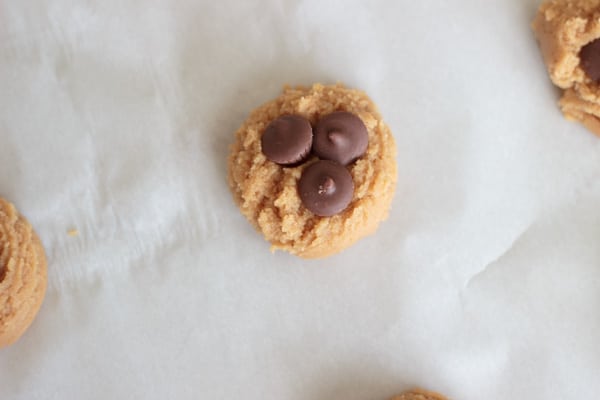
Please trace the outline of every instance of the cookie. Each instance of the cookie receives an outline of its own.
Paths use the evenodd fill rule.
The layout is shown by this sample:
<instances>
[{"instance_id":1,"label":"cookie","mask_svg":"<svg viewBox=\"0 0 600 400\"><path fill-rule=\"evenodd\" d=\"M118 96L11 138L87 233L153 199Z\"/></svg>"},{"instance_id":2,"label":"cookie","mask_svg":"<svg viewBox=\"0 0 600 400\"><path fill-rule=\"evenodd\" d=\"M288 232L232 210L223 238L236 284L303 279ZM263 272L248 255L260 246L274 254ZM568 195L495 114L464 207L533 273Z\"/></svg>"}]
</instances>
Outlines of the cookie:
<instances>
[{"instance_id":1,"label":"cookie","mask_svg":"<svg viewBox=\"0 0 600 400\"><path fill-rule=\"evenodd\" d=\"M32 323L40 308L45 294L47 282L47 266L45 254L39 238L25 218L19 214L15 207L4 199L0 198L0 348L10 345L17 341Z\"/></svg>"},{"instance_id":2,"label":"cookie","mask_svg":"<svg viewBox=\"0 0 600 400\"><path fill-rule=\"evenodd\" d=\"M545 63L552 82L564 91L559 104L564 114L567 119L581 122L594 133L600 134L600 0L553 0L542 3L534 20L532 26L540 46Z\"/></svg>"},{"instance_id":3,"label":"cookie","mask_svg":"<svg viewBox=\"0 0 600 400\"><path fill-rule=\"evenodd\" d=\"M383 121L374 103L361 91L349 89L340 84L329 86L316 84L311 87L286 87L280 96L254 110L235 134L228 161L228 181L234 199L243 214L271 245L272 250L283 250L303 258L323 258L342 251L362 238L375 232L381 222L387 218L396 186L397 175L395 143L389 128ZM264 141L279 140L286 135L302 137L302 140L289 140L290 144L282 142L286 149L276 152L270 147L265 155ZM304 118L313 128L312 152L305 158L306 140L303 125L297 118ZM273 123L293 116L293 124ZM273 126L284 126L278 134L271 133ZM303 161L289 165L297 160ZM263 140L266 132L269 136Z\"/></svg>"},{"instance_id":4,"label":"cookie","mask_svg":"<svg viewBox=\"0 0 600 400\"><path fill-rule=\"evenodd\" d=\"M390 400L446 400L446 398L440 394L419 389L405 393L395 397Z\"/></svg>"}]
</instances>

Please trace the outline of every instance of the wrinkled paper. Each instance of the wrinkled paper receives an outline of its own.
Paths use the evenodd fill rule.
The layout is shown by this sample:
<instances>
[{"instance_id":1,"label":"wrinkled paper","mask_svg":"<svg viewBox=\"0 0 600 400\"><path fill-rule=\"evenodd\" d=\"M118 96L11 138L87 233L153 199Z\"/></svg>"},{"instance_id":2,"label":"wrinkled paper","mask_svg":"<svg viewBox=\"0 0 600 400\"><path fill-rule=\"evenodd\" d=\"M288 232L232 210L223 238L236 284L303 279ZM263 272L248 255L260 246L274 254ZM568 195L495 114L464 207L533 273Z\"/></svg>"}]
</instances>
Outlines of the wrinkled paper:
<instances>
[{"instance_id":1,"label":"wrinkled paper","mask_svg":"<svg viewBox=\"0 0 600 400\"><path fill-rule=\"evenodd\" d=\"M600 139L562 118L556 104L559 95L549 81L529 25L537 6L537 1L507 0L499 2L455 1L263 0L254 1L130 0L78 1L0 0L0 195L15 203L37 229L49 256L49 291L34 325L16 345L0 351L0 399L149 398L199 399L378 400L419 385L459 400L600 398L600 348L597 344L600 314ZM369 93L395 134L398 152L399 182L390 217L376 234L339 255L321 261L304 261L283 253L270 254L268 245L238 212L226 185L226 157L233 133L252 109L278 95L283 85L341 82Z\"/></svg>"}]
</instances>

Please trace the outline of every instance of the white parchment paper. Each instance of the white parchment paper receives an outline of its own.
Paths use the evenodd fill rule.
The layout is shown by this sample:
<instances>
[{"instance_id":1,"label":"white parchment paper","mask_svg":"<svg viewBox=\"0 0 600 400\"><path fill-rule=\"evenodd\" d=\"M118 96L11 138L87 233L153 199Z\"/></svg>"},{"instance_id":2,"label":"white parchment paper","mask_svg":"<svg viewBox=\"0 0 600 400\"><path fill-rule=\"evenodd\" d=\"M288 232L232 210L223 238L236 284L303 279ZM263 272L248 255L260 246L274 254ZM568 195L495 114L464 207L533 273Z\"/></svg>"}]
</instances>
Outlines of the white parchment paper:
<instances>
[{"instance_id":1,"label":"white parchment paper","mask_svg":"<svg viewBox=\"0 0 600 400\"><path fill-rule=\"evenodd\" d=\"M193 399L380 400L417 385L439 391L457 400L555 399L600 398L600 139L562 118L556 106L558 94L549 82L529 27L537 1L279 0L236 1L149 0L0 0L0 194L15 203L38 230L49 256L49 291L35 324L16 345L0 352L0 399ZM282 85L339 82L365 90L377 103L394 133L398 146L399 184L390 218L375 235L334 258L310 262L274 253L236 210L226 184L226 155L235 130L253 108L278 95Z\"/></svg>"}]
</instances>

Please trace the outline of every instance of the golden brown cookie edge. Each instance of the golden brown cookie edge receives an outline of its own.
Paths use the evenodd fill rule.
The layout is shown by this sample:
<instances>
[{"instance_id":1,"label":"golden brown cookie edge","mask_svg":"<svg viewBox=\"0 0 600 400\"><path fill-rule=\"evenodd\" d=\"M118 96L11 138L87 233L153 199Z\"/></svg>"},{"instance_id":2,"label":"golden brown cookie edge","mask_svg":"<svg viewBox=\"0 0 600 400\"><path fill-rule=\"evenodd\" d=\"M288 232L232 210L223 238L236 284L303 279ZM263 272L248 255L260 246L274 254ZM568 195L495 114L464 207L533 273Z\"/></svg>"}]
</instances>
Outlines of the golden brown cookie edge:
<instances>
[{"instance_id":1,"label":"golden brown cookie edge","mask_svg":"<svg viewBox=\"0 0 600 400\"><path fill-rule=\"evenodd\" d=\"M438 393L421 389L414 389L397 396L394 397L390 400L448 400L446 397Z\"/></svg>"},{"instance_id":2,"label":"golden brown cookie edge","mask_svg":"<svg viewBox=\"0 0 600 400\"><path fill-rule=\"evenodd\" d=\"M34 285L31 293L20 294L16 293L17 289L13 286L7 287L1 283L8 282L13 282L14 276L9 276L9 274L18 275L23 271L10 270L6 271L4 278L0 283L0 290L9 292L9 295L3 296L5 298L10 295L15 296L20 296L22 307L14 313L8 315L0 316L0 348L6 347L17 342L32 324L40 309L46 292L47 284L47 260L43 246L39 237L29 222L16 208L13 204L0 197L0 207L7 209L11 209L16 214L17 218L15 222L15 226L19 225L23 229L29 230L31 234L30 243L24 244L20 243L19 246L30 245L33 257L34 266L35 270L31 279L36 280L31 284ZM28 296L28 298L23 298L23 296Z\"/></svg>"}]
</instances>

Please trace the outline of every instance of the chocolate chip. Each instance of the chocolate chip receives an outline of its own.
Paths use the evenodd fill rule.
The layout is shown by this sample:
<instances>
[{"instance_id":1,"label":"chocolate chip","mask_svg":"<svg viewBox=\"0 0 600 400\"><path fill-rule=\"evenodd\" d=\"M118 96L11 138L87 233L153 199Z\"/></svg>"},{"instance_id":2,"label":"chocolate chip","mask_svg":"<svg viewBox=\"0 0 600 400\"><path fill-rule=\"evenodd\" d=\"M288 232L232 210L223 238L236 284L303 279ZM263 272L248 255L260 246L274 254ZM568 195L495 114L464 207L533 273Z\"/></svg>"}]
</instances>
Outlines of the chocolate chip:
<instances>
[{"instance_id":1,"label":"chocolate chip","mask_svg":"<svg viewBox=\"0 0 600 400\"><path fill-rule=\"evenodd\" d=\"M357 116L348 112L335 112L324 117L319 121L315 129L313 145L313 151L319 158L334 161L342 165L347 165L354 161L365 153L368 145L368 132L362 120Z\"/></svg>"},{"instance_id":2,"label":"chocolate chip","mask_svg":"<svg viewBox=\"0 0 600 400\"><path fill-rule=\"evenodd\" d=\"M268 159L278 164L285 166L293 165L305 160L310 153L313 139L312 127L309 121L303 117L296 115L286 115L278 118L270 123L265 130L261 139L262 151Z\"/></svg>"},{"instance_id":3,"label":"chocolate chip","mask_svg":"<svg viewBox=\"0 0 600 400\"><path fill-rule=\"evenodd\" d=\"M304 206L314 214L323 217L329 217L340 213L346 209L352 200L354 192L354 185L352 177L350 173L345 167L331 161L318 161L305 169L299 181L298 186L299 195Z\"/></svg>"},{"instance_id":4,"label":"chocolate chip","mask_svg":"<svg viewBox=\"0 0 600 400\"><path fill-rule=\"evenodd\" d=\"M581 66L584 71L585 71L589 78L595 81L600 81L600 39L596 39L582 48L580 52Z\"/></svg>"}]
</instances>

